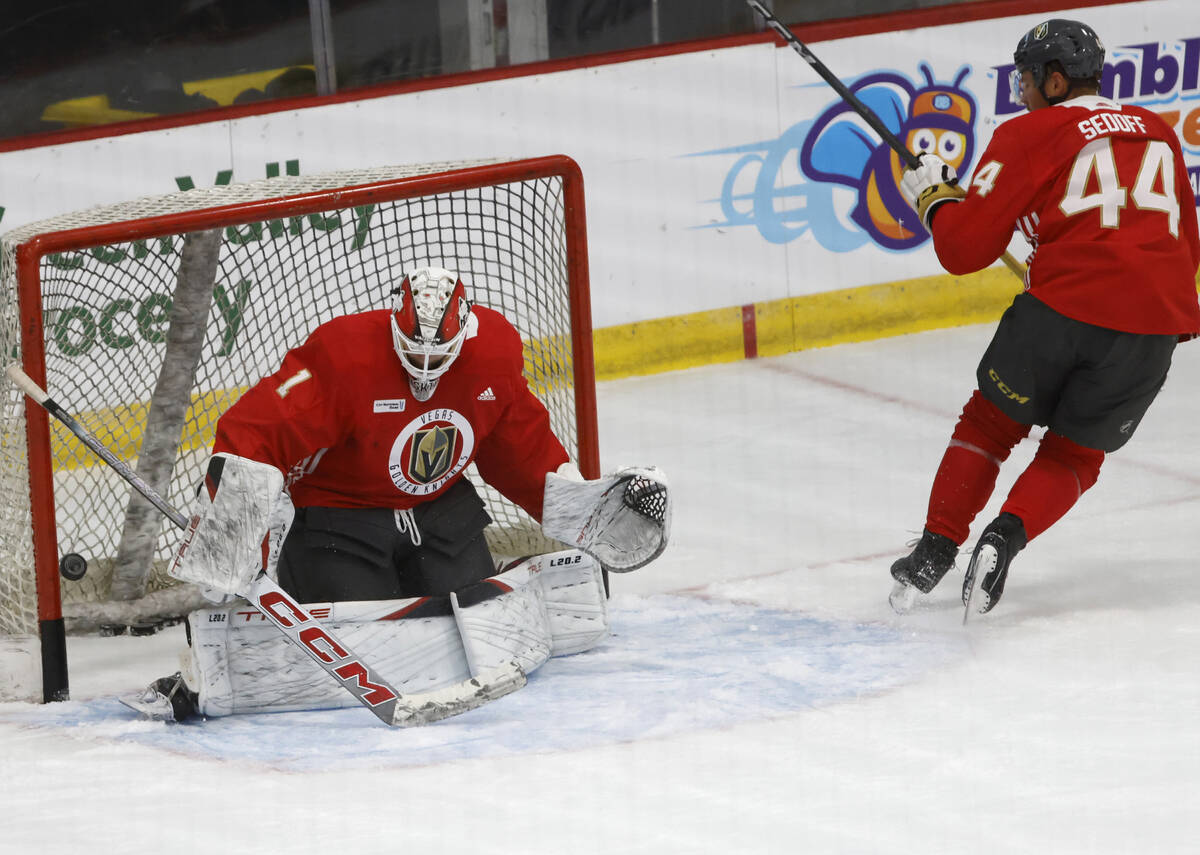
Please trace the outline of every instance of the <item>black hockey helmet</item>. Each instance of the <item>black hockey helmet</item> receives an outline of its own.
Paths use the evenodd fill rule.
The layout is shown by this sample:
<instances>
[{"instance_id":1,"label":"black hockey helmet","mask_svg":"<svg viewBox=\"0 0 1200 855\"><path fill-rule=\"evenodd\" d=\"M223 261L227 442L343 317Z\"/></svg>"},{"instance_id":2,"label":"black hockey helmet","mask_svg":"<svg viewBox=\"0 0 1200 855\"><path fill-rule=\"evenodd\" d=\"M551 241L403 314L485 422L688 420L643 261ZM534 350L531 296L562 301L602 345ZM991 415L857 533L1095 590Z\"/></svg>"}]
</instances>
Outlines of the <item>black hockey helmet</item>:
<instances>
[{"instance_id":1,"label":"black hockey helmet","mask_svg":"<svg viewBox=\"0 0 1200 855\"><path fill-rule=\"evenodd\" d=\"M1022 37L1014 53L1014 61L1018 72L1029 71L1037 87L1041 88L1047 77L1046 66L1054 61L1059 63L1065 76L1073 81L1099 80L1104 68L1105 48L1094 30L1081 22L1064 19L1050 19L1039 24Z\"/></svg>"}]
</instances>

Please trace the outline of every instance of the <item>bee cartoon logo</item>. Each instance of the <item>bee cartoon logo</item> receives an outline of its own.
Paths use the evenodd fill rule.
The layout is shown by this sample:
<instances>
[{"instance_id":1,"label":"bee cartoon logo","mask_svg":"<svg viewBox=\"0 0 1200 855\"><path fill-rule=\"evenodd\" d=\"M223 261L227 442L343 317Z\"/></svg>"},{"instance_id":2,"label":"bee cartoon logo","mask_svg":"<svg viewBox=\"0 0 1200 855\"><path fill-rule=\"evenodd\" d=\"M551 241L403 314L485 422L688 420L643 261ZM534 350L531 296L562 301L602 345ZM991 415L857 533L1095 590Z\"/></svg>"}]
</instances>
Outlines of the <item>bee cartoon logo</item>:
<instances>
[{"instance_id":1,"label":"bee cartoon logo","mask_svg":"<svg viewBox=\"0 0 1200 855\"><path fill-rule=\"evenodd\" d=\"M726 219L708 223L708 229L751 224L771 243L786 243L808 232L826 250L847 253L869 242L893 251L914 249L929 239L898 187L905 163L848 104L839 99L813 119L802 121L786 129L777 139L696 153L701 156L738 155L738 159L727 172L718 202ZM968 65L958 70L951 84L936 83L931 68L923 62L919 67L923 82L916 82L893 70L872 72L848 86L913 153L936 152L962 175L969 169L975 148L974 123L978 112L975 99L963 86L971 70ZM855 196L846 222L846 189L851 187Z\"/></svg>"},{"instance_id":2,"label":"bee cartoon logo","mask_svg":"<svg viewBox=\"0 0 1200 855\"><path fill-rule=\"evenodd\" d=\"M898 188L905 165L900 156L877 136L847 103L839 101L815 119L800 152L800 169L809 179L846 185L858 190L858 202L849 216L880 245L893 250L905 250L921 244L929 237ZM938 155L962 174L968 169L974 152L973 124L977 109L973 97L961 88L970 68L961 69L950 86L936 83L928 64L919 66L927 84L917 89L906 77L887 71L863 77L849 87L914 154L929 153Z\"/></svg>"}]
</instances>

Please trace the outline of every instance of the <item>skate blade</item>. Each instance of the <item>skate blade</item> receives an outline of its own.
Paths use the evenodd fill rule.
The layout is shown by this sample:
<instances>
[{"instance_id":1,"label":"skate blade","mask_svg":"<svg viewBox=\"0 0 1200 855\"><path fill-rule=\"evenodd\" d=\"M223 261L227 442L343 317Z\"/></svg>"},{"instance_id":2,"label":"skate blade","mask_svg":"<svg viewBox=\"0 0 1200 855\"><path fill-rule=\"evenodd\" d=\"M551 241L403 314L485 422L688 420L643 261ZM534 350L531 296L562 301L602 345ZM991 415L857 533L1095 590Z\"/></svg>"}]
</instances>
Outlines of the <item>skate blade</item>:
<instances>
[{"instance_id":1,"label":"skate blade","mask_svg":"<svg viewBox=\"0 0 1200 855\"><path fill-rule=\"evenodd\" d=\"M964 586L967 590L964 606L963 625L967 624L972 614L985 614L990 608L991 598L987 593L981 590L982 580L995 569L999 557L995 547L986 544L981 546L969 565Z\"/></svg>"},{"instance_id":2,"label":"skate blade","mask_svg":"<svg viewBox=\"0 0 1200 855\"><path fill-rule=\"evenodd\" d=\"M916 588L900 581L896 581L889 597L889 603L896 614L908 614L915 606L919 593Z\"/></svg>"}]
</instances>

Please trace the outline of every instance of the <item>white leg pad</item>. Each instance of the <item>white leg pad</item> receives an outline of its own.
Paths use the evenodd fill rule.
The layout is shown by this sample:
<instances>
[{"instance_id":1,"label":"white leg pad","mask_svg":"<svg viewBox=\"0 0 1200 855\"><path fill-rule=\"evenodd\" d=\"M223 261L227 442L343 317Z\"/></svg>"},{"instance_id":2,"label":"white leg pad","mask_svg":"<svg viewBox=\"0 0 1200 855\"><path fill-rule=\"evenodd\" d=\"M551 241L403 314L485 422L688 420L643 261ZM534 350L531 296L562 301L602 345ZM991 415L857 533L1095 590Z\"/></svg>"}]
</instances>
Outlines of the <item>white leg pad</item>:
<instances>
[{"instance_id":1,"label":"white leg pad","mask_svg":"<svg viewBox=\"0 0 1200 855\"><path fill-rule=\"evenodd\" d=\"M527 675L543 664L551 654L551 638L541 586L537 582L536 571L524 564L463 591L450 594L455 617L472 675L476 675L515 660ZM500 595L480 600L471 594L481 589L497 588L508 588Z\"/></svg>"},{"instance_id":2,"label":"white leg pad","mask_svg":"<svg viewBox=\"0 0 1200 855\"><path fill-rule=\"evenodd\" d=\"M539 570L538 577L543 592L546 611L552 638L552 656L575 654L590 649L607 637L609 630L606 595L600 561L579 550L568 550L534 558Z\"/></svg>"},{"instance_id":3,"label":"white leg pad","mask_svg":"<svg viewBox=\"0 0 1200 855\"><path fill-rule=\"evenodd\" d=\"M453 614L416 618L402 616L421 599L310 604L307 609L402 693L426 692L459 683L487 669L516 660L527 675L551 657L581 652L594 646L608 635L607 605L600 562L577 549L533 557L450 598ZM187 618L192 641L180 667L188 687L199 694L198 710L208 716L353 707L358 703L250 605L240 601L231 605L195 611Z\"/></svg>"},{"instance_id":4,"label":"white leg pad","mask_svg":"<svg viewBox=\"0 0 1200 855\"><path fill-rule=\"evenodd\" d=\"M242 604L193 612L188 618L192 639L183 670L188 687L199 694L198 710L206 716L353 707L359 702L335 682L251 606ZM395 614L416 601L412 600L312 604L307 607L343 641L367 661L400 692L426 692L469 679L471 675L454 616L396 619Z\"/></svg>"}]
</instances>

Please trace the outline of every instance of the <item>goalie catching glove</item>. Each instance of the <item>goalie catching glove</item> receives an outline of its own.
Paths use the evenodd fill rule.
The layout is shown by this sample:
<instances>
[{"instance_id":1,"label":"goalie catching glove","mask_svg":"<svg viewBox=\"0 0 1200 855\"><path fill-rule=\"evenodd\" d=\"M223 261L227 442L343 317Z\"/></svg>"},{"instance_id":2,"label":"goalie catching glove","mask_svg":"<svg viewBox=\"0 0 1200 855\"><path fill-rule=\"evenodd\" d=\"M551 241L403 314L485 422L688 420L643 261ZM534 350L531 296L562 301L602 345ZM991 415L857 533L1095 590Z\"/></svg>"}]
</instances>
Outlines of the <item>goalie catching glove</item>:
<instances>
[{"instance_id":1,"label":"goalie catching glove","mask_svg":"<svg viewBox=\"0 0 1200 855\"><path fill-rule=\"evenodd\" d=\"M223 594L236 594L245 590L261 571L268 569L272 555L269 535L285 500L283 475L271 465L225 453L217 453L210 458L203 485L198 492L189 526L179 547L169 573L175 578Z\"/></svg>"},{"instance_id":2,"label":"goalie catching glove","mask_svg":"<svg viewBox=\"0 0 1200 855\"><path fill-rule=\"evenodd\" d=\"M916 211L926 230L931 230L931 222L935 210L943 204L949 202L957 202L965 198L966 193L958 184L958 178L955 169L938 156L929 154L920 154L917 168L905 170L901 179L901 189L909 203Z\"/></svg>"},{"instance_id":3,"label":"goalie catching glove","mask_svg":"<svg viewBox=\"0 0 1200 855\"><path fill-rule=\"evenodd\" d=\"M616 572L627 572L645 565L662 553L669 539L671 516L671 503L668 483L664 474L655 467L642 468L626 467L600 479L585 481L573 465L569 463L546 475L542 527L545 534L592 555L607 569Z\"/></svg>"}]
</instances>

